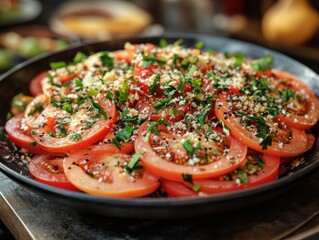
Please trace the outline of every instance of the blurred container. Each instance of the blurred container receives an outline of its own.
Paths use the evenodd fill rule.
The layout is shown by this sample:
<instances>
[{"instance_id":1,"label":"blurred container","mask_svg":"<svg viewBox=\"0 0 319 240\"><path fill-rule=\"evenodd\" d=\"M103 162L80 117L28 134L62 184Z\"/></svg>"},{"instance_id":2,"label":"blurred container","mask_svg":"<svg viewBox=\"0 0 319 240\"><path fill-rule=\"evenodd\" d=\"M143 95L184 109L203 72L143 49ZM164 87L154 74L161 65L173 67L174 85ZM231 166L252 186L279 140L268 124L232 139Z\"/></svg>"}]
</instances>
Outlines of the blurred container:
<instances>
[{"instance_id":1,"label":"blurred container","mask_svg":"<svg viewBox=\"0 0 319 240\"><path fill-rule=\"evenodd\" d=\"M132 3L118 0L108 0L106 1L73 1L67 2L61 5L53 16L50 22L50 26L52 30L58 33L70 36L78 36L84 39L108 39L116 37L125 37L134 35L141 32L152 23L152 17L148 13Z\"/></svg>"}]
</instances>

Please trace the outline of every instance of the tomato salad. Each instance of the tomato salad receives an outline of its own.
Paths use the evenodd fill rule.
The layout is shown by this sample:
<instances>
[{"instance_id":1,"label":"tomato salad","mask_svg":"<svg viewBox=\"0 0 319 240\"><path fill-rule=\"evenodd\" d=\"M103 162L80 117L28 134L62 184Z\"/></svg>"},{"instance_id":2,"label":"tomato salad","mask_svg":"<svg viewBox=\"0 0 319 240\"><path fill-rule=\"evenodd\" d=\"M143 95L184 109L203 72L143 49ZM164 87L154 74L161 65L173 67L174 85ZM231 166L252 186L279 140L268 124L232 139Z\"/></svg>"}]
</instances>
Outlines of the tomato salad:
<instances>
[{"instance_id":1,"label":"tomato salad","mask_svg":"<svg viewBox=\"0 0 319 240\"><path fill-rule=\"evenodd\" d=\"M105 51L91 54L77 53L72 62L52 62L50 70L42 72L31 81L30 92L33 96L18 95L13 99L11 111L14 116L4 125L11 142L33 154L29 166L30 175L37 180L56 187L102 196L115 197L143 197L159 191L171 197L197 196L237 190L257 186L277 179L281 161L286 162L308 151L316 141L310 130L317 122L319 117L319 101L313 92L301 81L288 73L273 69L273 57L269 55L259 59L250 59L239 53L231 54L202 49L202 42L191 48L184 47L180 41L170 45L162 39L158 47L152 44L125 44L124 49L111 52Z\"/></svg>"}]
</instances>

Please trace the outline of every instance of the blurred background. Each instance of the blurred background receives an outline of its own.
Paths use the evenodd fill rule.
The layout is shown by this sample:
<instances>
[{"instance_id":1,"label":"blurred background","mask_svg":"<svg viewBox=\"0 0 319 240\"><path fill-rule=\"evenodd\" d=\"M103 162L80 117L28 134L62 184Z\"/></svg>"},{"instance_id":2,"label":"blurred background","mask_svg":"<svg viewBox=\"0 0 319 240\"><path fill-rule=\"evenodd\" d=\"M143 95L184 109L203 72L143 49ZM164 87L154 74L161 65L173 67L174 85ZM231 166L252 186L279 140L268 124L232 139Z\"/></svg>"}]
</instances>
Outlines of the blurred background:
<instances>
[{"instance_id":1,"label":"blurred background","mask_svg":"<svg viewBox=\"0 0 319 240\"><path fill-rule=\"evenodd\" d=\"M56 51L77 43L143 35L159 35L170 32L197 33L238 39L264 46L288 55L307 65L319 74L319 0L177 0L89 0L0 0L0 74L17 64L25 60L46 52ZM0 223L0 239L10 239L10 234Z\"/></svg>"},{"instance_id":2,"label":"blurred background","mask_svg":"<svg viewBox=\"0 0 319 240\"><path fill-rule=\"evenodd\" d=\"M102 0L98 1L68 0L0 0L0 71L3 72L19 62L47 51L55 51L69 46L75 43L140 35L158 35L168 32L189 32L221 36L238 39L259 44L286 54L304 63L319 73L319 0L313 0L208 0Z\"/></svg>"}]
</instances>

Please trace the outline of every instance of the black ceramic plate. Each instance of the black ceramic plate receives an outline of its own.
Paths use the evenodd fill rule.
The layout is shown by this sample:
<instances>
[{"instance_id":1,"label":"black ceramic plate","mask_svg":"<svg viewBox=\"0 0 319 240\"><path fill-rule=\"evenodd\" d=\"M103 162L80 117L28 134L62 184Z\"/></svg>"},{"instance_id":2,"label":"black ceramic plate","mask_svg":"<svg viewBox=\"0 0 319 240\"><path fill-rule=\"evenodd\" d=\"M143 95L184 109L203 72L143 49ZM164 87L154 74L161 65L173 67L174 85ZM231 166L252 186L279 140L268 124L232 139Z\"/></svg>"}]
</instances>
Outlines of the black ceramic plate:
<instances>
[{"instance_id":1,"label":"black ceramic plate","mask_svg":"<svg viewBox=\"0 0 319 240\"><path fill-rule=\"evenodd\" d=\"M315 148L305 156L306 162L289 174L274 182L257 187L229 193L212 195L205 197L170 199L149 198L127 199L107 198L94 196L83 193L67 191L48 186L35 181L29 177L26 167L20 160L19 154L15 152L10 143L3 136L0 145L0 169L5 174L28 189L44 197L76 209L110 216L148 218L170 218L202 215L224 211L236 208L263 200L269 199L275 195L279 194L296 180L302 181L302 177L319 166L319 147L316 140ZM147 42L158 44L161 37L148 37L106 42L102 42L79 46L60 52L36 58L21 64L0 77L0 129L3 127L12 97L21 92L28 93L28 85L31 78L41 71L49 68L49 63L55 61L71 61L78 51L89 53L104 50L114 50L123 48L124 42L141 43ZM202 41L207 48L228 52L242 52L252 58L259 58L271 53L275 59L275 68L287 71L295 75L304 81L319 95L319 77L307 67L285 56L258 46L238 41L222 38L199 35L172 35L164 37L170 42L174 42L182 37L186 46L193 46L198 41Z\"/></svg>"}]
</instances>

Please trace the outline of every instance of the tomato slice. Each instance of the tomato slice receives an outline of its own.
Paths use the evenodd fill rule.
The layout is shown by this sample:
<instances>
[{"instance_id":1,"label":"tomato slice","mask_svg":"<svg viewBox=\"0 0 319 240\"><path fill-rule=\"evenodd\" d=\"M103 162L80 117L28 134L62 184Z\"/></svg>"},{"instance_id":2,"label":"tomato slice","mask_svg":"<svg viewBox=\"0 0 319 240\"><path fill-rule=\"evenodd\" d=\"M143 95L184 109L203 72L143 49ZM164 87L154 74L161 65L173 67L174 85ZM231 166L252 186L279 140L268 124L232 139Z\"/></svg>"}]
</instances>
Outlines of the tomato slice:
<instances>
[{"instance_id":1,"label":"tomato slice","mask_svg":"<svg viewBox=\"0 0 319 240\"><path fill-rule=\"evenodd\" d=\"M182 183L169 180L165 179L161 179L161 188L167 193L169 197L188 197L197 196L198 194L194 191L187 187Z\"/></svg>"},{"instance_id":2,"label":"tomato slice","mask_svg":"<svg viewBox=\"0 0 319 240\"><path fill-rule=\"evenodd\" d=\"M44 94L40 94L32 100L27 106L25 110L24 116L25 120L25 124L31 129L36 125L36 119L48 104L48 102L47 98Z\"/></svg>"},{"instance_id":3,"label":"tomato slice","mask_svg":"<svg viewBox=\"0 0 319 240\"><path fill-rule=\"evenodd\" d=\"M142 97L138 102L136 106L138 109L139 114L141 114L144 118L148 118L152 121L157 121L160 119L164 119L170 122L177 122L181 120L185 114L189 109L189 104L184 104L182 105L178 103L174 103L164 109L159 110L157 111L154 107L155 104L162 100L165 100L165 98L151 98L145 99L145 97Z\"/></svg>"},{"instance_id":4,"label":"tomato slice","mask_svg":"<svg viewBox=\"0 0 319 240\"><path fill-rule=\"evenodd\" d=\"M47 152L40 147L35 141L35 140L31 134L29 129L26 125L22 123L23 117L22 113L19 115L15 116L6 122L5 127L6 133L7 133L10 140L18 146L22 148L26 149L31 152L39 154L47 154Z\"/></svg>"},{"instance_id":5,"label":"tomato slice","mask_svg":"<svg viewBox=\"0 0 319 240\"><path fill-rule=\"evenodd\" d=\"M134 80L135 78L138 82L138 86L148 95L152 94L151 93L149 89L150 85L149 80L159 69L159 66L153 64L144 68L145 67L142 67L140 62L139 62L134 65ZM155 92L158 96L161 96L163 91L159 88L157 88Z\"/></svg>"},{"instance_id":6,"label":"tomato slice","mask_svg":"<svg viewBox=\"0 0 319 240\"><path fill-rule=\"evenodd\" d=\"M42 93L43 93L42 88L42 80L46 77L47 71L43 71L36 75L31 81L29 86L29 90L32 95L33 96L37 96Z\"/></svg>"},{"instance_id":7,"label":"tomato slice","mask_svg":"<svg viewBox=\"0 0 319 240\"><path fill-rule=\"evenodd\" d=\"M36 155L36 156L32 158L28 166L29 171L32 177L38 181L56 187L69 190L75 191L79 191L75 186L71 184L69 180L66 177L64 173L63 166L63 158L61 158L45 155Z\"/></svg>"},{"instance_id":8,"label":"tomato slice","mask_svg":"<svg viewBox=\"0 0 319 240\"><path fill-rule=\"evenodd\" d=\"M130 153L134 151L134 144L131 142L121 142L120 144L120 148L118 148L115 144L111 143L111 142L114 137L115 136L113 131L110 131L103 140L96 144L93 144L87 147L86 150L87 150L94 153L101 154L109 153L110 154L121 153L126 154Z\"/></svg>"},{"instance_id":9,"label":"tomato slice","mask_svg":"<svg viewBox=\"0 0 319 240\"><path fill-rule=\"evenodd\" d=\"M307 144L305 149L303 153L305 153L310 150L313 146L315 141L315 139L314 135L308 133L306 134L307 138ZM293 160L294 159L296 158L293 157L281 157L280 159L280 163L283 164L285 164Z\"/></svg>"},{"instance_id":10,"label":"tomato slice","mask_svg":"<svg viewBox=\"0 0 319 240\"><path fill-rule=\"evenodd\" d=\"M271 155L265 154L262 157L264 164L264 168L256 174L248 175L247 183L239 184L234 180L229 181L225 180L221 180L217 178L213 179L205 179L197 180L196 182L200 187L200 191L207 193L216 193L232 191L243 189L256 186L270 182L276 180L278 176L279 167L280 163L280 157Z\"/></svg>"},{"instance_id":11,"label":"tomato slice","mask_svg":"<svg viewBox=\"0 0 319 240\"><path fill-rule=\"evenodd\" d=\"M113 197L139 197L147 195L153 192L158 188L159 184L158 178L143 169L138 172L132 172L135 174L130 174L125 171L125 167L130 160L131 156L123 154L96 154L86 151L78 151L70 154L69 157L65 158L63 164L65 173L70 182L83 191L93 195Z\"/></svg>"},{"instance_id":12,"label":"tomato slice","mask_svg":"<svg viewBox=\"0 0 319 240\"><path fill-rule=\"evenodd\" d=\"M65 134L61 136L55 137L53 132L57 129L60 116L65 116L65 111L54 107L52 105L48 105L42 113L37 119L37 126L32 129L35 133L34 137L38 144L44 149L51 152L63 152L74 151L78 149L86 147L104 138L116 121L117 117L117 113L115 105L112 101L106 100L103 95L96 99L102 111L102 108L106 116L102 116L89 128L85 130L80 119L81 115L86 113L81 112L71 115L67 115L71 122L75 122L74 126L69 125L69 126L62 124ZM76 138L72 138L71 136L76 136Z\"/></svg>"},{"instance_id":13,"label":"tomato slice","mask_svg":"<svg viewBox=\"0 0 319 240\"><path fill-rule=\"evenodd\" d=\"M289 116L280 114L277 117L278 120L283 122L290 127L301 129L308 129L312 127L312 126L316 124L319 118L319 101L315 94L311 90L305 83L298 79L294 76L288 73L283 71L279 71L275 70L273 73L274 78L278 79L282 82L284 82L285 88L292 89L296 92L304 96L303 98L303 102L300 103L296 100L290 101L287 105L293 107L288 107Z\"/></svg>"},{"instance_id":14,"label":"tomato slice","mask_svg":"<svg viewBox=\"0 0 319 240\"><path fill-rule=\"evenodd\" d=\"M144 122L140 127L137 133L137 137L135 143L135 150L138 152L143 152L145 153L141 158L143 165L149 170L153 173L164 178L181 182L183 182L186 175L190 175L194 179L199 179L211 177L215 177L229 172L235 169L242 164L245 159L247 147L236 139L229 135L230 141L230 146L227 153L217 158L217 160L204 165L194 165L178 164L164 159L155 152L150 143L150 139L152 138L152 135L147 139L144 138L148 135L149 122Z\"/></svg>"},{"instance_id":15,"label":"tomato slice","mask_svg":"<svg viewBox=\"0 0 319 240\"><path fill-rule=\"evenodd\" d=\"M285 156L286 157L299 155L304 152L307 143L307 139L305 131L293 128L290 129L291 135L289 142L282 145L276 141L272 141L271 146L267 146L267 149L263 149L260 143L260 138L256 136L251 132L245 128L245 127L229 109L229 104L227 101L227 94L220 94L215 104L215 113L218 119L222 120L225 124L231 131L231 134L241 141L249 147L257 151L267 153L271 155Z\"/></svg>"},{"instance_id":16,"label":"tomato slice","mask_svg":"<svg viewBox=\"0 0 319 240\"><path fill-rule=\"evenodd\" d=\"M17 95L12 99L11 106L11 113L14 115L18 115L22 113L24 113L25 109L27 106L33 99L32 97L24 95L21 93Z\"/></svg>"}]
</instances>

